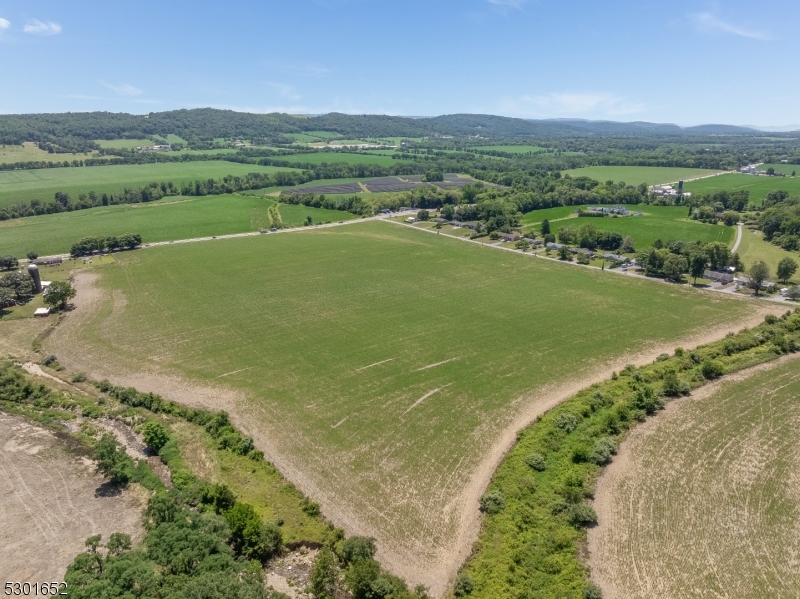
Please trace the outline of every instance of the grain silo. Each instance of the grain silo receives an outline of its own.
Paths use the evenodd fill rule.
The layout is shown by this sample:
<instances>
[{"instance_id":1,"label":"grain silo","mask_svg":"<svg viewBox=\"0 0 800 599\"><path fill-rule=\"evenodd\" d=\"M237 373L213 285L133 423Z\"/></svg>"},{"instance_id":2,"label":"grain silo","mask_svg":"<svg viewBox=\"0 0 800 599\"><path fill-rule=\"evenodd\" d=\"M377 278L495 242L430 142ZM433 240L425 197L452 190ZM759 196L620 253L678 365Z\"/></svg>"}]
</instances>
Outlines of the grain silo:
<instances>
[{"instance_id":1,"label":"grain silo","mask_svg":"<svg viewBox=\"0 0 800 599\"><path fill-rule=\"evenodd\" d=\"M30 264L28 267L28 273L32 278L34 283L35 291L37 294L42 292L42 286L38 267L34 264Z\"/></svg>"}]
</instances>

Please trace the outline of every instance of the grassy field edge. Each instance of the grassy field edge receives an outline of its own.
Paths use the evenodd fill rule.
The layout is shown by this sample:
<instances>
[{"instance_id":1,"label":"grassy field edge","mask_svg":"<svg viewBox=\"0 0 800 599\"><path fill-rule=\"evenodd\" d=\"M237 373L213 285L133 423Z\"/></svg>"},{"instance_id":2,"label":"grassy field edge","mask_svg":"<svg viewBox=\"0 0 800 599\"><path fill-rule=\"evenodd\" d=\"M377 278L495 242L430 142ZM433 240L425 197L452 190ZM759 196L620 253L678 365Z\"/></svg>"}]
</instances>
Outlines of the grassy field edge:
<instances>
[{"instance_id":1,"label":"grassy field edge","mask_svg":"<svg viewBox=\"0 0 800 599\"><path fill-rule=\"evenodd\" d=\"M593 496L593 490L604 465L610 462L618 444L636 424L657 413L670 398L687 394L711 380L777 359L782 355L800 350L800 310L780 317L768 316L763 324L689 351L678 348L672 356L664 354L652 364L640 368L628 367L605 382L590 386L537 419L533 424L518 433L518 441L498 469L481 501L481 508L485 515L478 541L455 581L454 595L482 598L569 598L599 599L601 591L590 582L586 558L586 528L596 523L597 515L586 500Z\"/></svg>"}]
</instances>

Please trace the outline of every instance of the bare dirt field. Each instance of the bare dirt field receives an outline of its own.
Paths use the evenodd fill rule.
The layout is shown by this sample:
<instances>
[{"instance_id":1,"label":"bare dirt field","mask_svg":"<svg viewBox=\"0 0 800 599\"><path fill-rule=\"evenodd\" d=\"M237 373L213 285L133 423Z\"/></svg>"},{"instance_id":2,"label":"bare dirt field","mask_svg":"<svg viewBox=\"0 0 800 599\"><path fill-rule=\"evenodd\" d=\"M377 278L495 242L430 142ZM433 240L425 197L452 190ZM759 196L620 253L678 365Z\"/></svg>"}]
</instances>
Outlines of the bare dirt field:
<instances>
[{"instance_id":1,"label":"bare dirt field","mask_svg":"<svg viewBox=\"0 0 800 599\"><path fill-rule=\"evenodd\" d=\"M65 442L50 431L18 417L0 413L0 549L0 581L61 581L67 567L78 553L85 550L84 542L87 537L101 533L106 540L112 532L128 533L135 541L142 536L141 519L146 499L142 493L129 490L119 492L105 485L103 477L96 474L92 461L67 450Z\"/></svg>"},{"instance_id":2,"label":"bare dirt field","mask_svg":"<svg viewBox=\"0 0 800 599\"><path fill-rule=\"evenodd\" d=\"M676 599L710 597L745 599L796 599L800 592L800 433L800 358L789 356L765 366L756 367L702 388L692 396L672 402L663 414L634 429L621 446L619 454L598 481L595 504L600 524L587 535L592 579L602 588L605 599Z\"/></svg>"}]
</instances>

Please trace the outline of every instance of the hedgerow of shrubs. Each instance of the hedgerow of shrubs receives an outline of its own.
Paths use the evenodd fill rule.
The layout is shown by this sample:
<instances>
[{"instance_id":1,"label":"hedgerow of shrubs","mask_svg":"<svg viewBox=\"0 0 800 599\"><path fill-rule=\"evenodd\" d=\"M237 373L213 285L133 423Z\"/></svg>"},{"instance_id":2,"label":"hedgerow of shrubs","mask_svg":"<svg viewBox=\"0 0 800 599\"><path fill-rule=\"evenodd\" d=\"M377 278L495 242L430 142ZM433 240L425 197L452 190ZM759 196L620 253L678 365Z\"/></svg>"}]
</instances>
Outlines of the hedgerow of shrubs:
<instances>
[{"instance_id":1,"label":"hedgerow of shrubs","mask_svg":"<svg viewBox=\"0 0 800 599\"><path fill-rule=\"evenodd\" d=\"M518 443L495 474L488 493L483 496L478 507L485 513L483 528L472 555L457 579L471 584L457 582L456 595L487 599L498 597L547 597L596 599L601 597L599 588L590 583L588 568L579 559L580 547L586 537L586 528L597 523L597 515L587 500L591 499L595 482L603 466L612 460L618 445L628 430L663 408L670 397L683 395L711 380L743 368L772 360L783 354L800 350L800 311L770 318L758 326L688 352L678 347L673 356L660 356L654 363L640 368L628 366L609 380L589 387L542 416L518 435Z\"/></svg>"}]
</instances>

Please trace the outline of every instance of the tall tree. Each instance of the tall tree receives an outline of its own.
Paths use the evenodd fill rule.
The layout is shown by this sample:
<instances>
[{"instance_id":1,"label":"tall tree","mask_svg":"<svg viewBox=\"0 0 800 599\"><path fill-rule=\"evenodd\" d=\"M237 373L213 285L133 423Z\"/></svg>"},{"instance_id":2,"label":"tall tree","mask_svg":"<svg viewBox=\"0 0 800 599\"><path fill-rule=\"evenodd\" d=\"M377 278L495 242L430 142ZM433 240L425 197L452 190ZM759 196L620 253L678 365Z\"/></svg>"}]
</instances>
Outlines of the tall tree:
<instances>
[{"instance_id":1,"label":"tall tree","mask_svg":"<svg viewBox=\"0 0 800 599\"><path fill-rule=\"evenodd\" d=\"M702 277L707 266L707 257L701 252L697 252L691 256L690 263L690 275L694 279L693 283L696 284L697 278Z\"/></svg>"},{"instance_id":2,"label":"tall tree","mask_svg":"<svg viewBox=\"0 0 800 599\"><path fill-rule=\"evenodd\" d=\"M756 261L751 267L748 272L750 279L750 285L754 290L756 296L758 296L764 282L769 278L770 274L769 268L765 262L761 261Z\"/></svg>"},{"instance_id":3,"label":"tall tree","mask_svg":"<svg viewBox=\"0 0 800 599\"><path fill-rule=\"evenodd\" d=\"M783 281L784 285L794 275L798 268L798 265L796 261L789 257L784 257L779 263L777 269L777 276L779 280Z\"/></svg>"}]
</instances>

